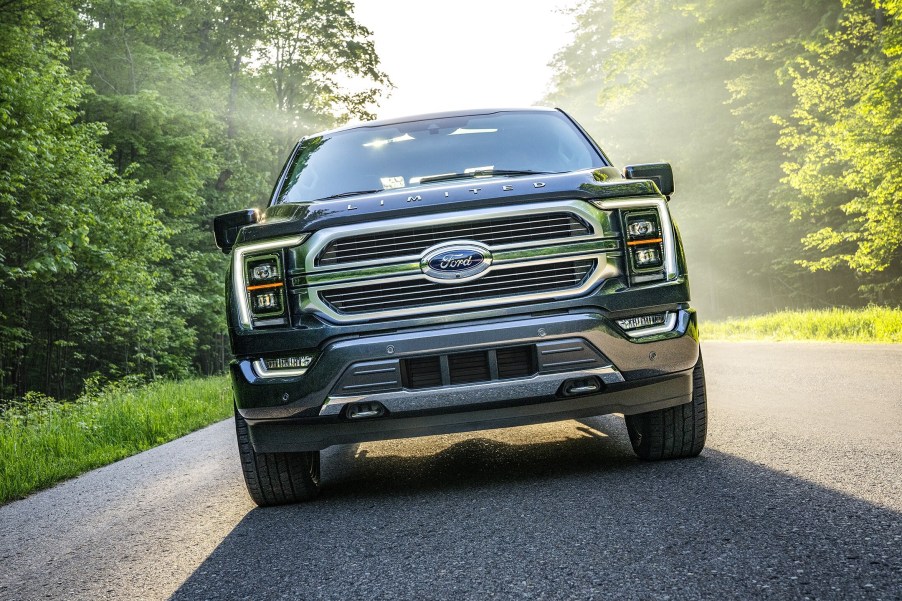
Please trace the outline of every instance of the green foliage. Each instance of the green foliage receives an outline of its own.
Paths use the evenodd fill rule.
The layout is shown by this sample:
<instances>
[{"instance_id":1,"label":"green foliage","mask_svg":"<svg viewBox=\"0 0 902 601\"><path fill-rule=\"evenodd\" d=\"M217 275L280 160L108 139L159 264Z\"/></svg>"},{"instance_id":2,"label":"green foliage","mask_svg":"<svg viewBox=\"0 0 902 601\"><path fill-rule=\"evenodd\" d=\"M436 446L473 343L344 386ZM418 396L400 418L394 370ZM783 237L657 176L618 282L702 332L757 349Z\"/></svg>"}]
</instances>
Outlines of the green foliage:
<instances>
[{"instance_id":1,"label":"green foliage","mask_svg":"<svg viewBox=\"0 0 902 601\"><path fill-rule=\"evenodd\" d=\"M799 261L811 270L847 267L865 273L889 271L889 285L898 290L902 287L902 227L902 108L898 101L902 94L902 44L902 4L895 2L884 3L885 12L857 3L847 3L836 27L825 30L806 44L807 53L786 67L798 103L788 119L781 119L781 142L791 159L784 164L787 182L802 195L789 205L794 218L808 220L814 229L803 239L807 248L818 250L818 257Z\"/></svg>"},{"instance_id":2,"label":"green foliage","mask_svg":"<svg viewBox=\"0 0 902 601\"><path fill-rule=\"evenodd\" d=\"M61 403L38 393L29 392L24 399L0 409L0 505L89 470L118 460L158 445L230 416L232 412L231 392L226 378L217 377L176 382L161 382L139 387L121 383L89 391L75 402Z\"/></svg>"},{"instance_id":3,"label":"green foliage","mask_svg":"<svg viewBox=\"0 0 902 601\"><path fill-rule=\"evenodd\" d=\"M871 306L858 310L835 308L825 310L783 311L761 316L732 319L720 322L703 322L699 328L703 340L754 340L892 343L902 343L902 310L883 307Z\"/></svg>"},{"instance_id":4,"label":"green foliage","mask_svg":"<svg viewBox=\"0 0 902 601\"><path fill-rule=\"evenodd\" d=\"M153 289L153 264L168 253L164 228L151 205L140 198L141 183L118 177L98 139L106 132L103 124L79 122L77 106L85 91L84 82L66 67L67 49L52 40L40 40L45 31L35 21L18 27L4 27L0 41L0 155L0 303L0 332L3 337L1 382L4 395L25 393L28 387L64 395L80 383L77 375L98 369L112 372L132 370L137 363L118 354L130 345L135 330L162 319L162 308L154 310L146 292ZM153 342L151 354L166 354L166 348Z\"/></svg>"},{"instance_id":5,"label":"green foliage","mask_svg":"<svg viewBox=\"0 0 902 601\"><path fill-rule=\"evenodd\" d=\"M222 371L227 343L222 291L227 259L213 248L210 224L214 215L262 203L280 166L298 136L354 116L369 116L371 106L391 83L380 70L369 32L353 20L349 1L264 0L240 1L113 0L97 3L10 0L0 4L0 399L21 396L31 389L66 399L78 393L85 377L95 372L112 379L138 374L147 379ZM350 89L340 83L353 76L362 88Z\"/></svg>"},{"instance_id":6,"label":"green foliage","mask_svg":"<svg viewBox=\"0 0 902 601\"><path fill-rule=\"evenodd\" d=\"M898 300L900 259L898 97L898 1L874 5L828 0L788 3L775 0L741 0L670 3L659 0L594 0L578 12L574 41L555 57L556 78L547 102L572 109L621 164L664 159L673 162L678 189L671 207L680 223L691 266L696 302L706 314L748 313L785 306L821 306ZM812 272L807 268L833 268L832 273Z\"/></svg>"}]
</instances>

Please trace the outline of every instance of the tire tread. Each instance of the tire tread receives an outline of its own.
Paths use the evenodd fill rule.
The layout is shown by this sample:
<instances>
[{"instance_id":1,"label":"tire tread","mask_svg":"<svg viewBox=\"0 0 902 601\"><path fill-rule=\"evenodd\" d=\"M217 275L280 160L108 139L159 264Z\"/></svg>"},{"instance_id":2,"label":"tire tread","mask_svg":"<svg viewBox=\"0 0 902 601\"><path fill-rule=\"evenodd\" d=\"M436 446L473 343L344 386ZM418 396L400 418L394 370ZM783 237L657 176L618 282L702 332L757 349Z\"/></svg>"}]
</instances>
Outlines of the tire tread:
<instances>
[{"instance_id":1,"label":"tire tread","mask_svg":"<svg viewBox=\"0 0 902 601\"><path fill-rule=\"evenodd\" d=\"M629 415L625 418L630 440L634 450L641 459L648 460L674 459L697 456L704 448L707 429L707 402L703 362L700 355L693 372L692 400L685 404L635 415Z\"/></svg>"},{"instance_id":2,"label":"tire tread","mask_svg":"<svg viewBox=\"0 0 902 601\"><path fill-rule=\"evenodd\" d=\"M247 422L235 411L235 420L239 455L248 492L254 502L260 507L301 502L315 498L319 492L319 451L292 453L259 453L254 450L251 442Z\"/></svg>"}]
</instances>

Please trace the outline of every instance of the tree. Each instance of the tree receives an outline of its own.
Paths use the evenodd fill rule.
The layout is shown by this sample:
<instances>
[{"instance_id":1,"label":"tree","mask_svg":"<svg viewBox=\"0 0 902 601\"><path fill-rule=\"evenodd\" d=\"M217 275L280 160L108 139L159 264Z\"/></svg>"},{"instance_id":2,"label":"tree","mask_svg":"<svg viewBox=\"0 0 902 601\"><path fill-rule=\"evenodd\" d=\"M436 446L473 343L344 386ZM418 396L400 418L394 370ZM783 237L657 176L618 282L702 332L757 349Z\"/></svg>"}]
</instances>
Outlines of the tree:
<instances>
[{"instance_id":1,"label":"tree","mask_svg":"<svg viewBox=\"0 0 902 601\"><path fill-rule=\"evenodd\" d=\"M152 277L151 264L165 253L165 233L151 206L139 197L139 185L117 176L100 141L106 130L100 124L79 122L77 108L85 90L84 82L67 68L67 48L47 36L54 27L62 28L59 7L23 4L14 8L17 17L0 25L0 177L0 338L0 389L4 395L22 394L31 387L65 397L81 386L80 378L93 369L120 373L135 364L119 356L133 329L161 315L144 301Z\"/></svg>"},{"instance_id":2,"label":"tree","mask_svg":"<svg viewBox=\"0 0 902 601\"><path fill-rule=\"evenodd\" d=\"M672 208L680 222L688 253L692 256L695 299L709 317L794 306L861 303L857 290L862 280L853 272L815 273L802 269L812 225L807 219L793 219L790 207L798 205L798 192L781 167L787 160L784 128L801 101L787 66L811 54L810 41L835 27L841 11L846 10L840 0L809 0L799 3L753 0L707 1L677 5L657 0L596 0L580 13L573 43L558 54L554 64L559 75L548 100L566 107L573 103L582 119L597 123L602 143L627 162L666 158L673 162L678 186Z\"/></svg>"},{"instance_id":3,"label":"tree","mask_svg":"<svg viewBox=\"0 0 902 601\"><path fill-rule=\"evenodd\" d=\"M902 287L902 148L902 108L897 101L902 95L902 2L895 0L874 5L846 2L837 27L826 30L807 43L808 55L797 58L787 69L798 102L790 117L778 121L782 126L780 142L792 158L783 165L787 181L801 196L788 204L795 219L808 221L813 230L804 238L805 247L816 251L816 256L798 261L811 270L833 270L845 266L859 273L868 283L867 289L884 302L898 298Z\"/></svg>"}]
</instances>

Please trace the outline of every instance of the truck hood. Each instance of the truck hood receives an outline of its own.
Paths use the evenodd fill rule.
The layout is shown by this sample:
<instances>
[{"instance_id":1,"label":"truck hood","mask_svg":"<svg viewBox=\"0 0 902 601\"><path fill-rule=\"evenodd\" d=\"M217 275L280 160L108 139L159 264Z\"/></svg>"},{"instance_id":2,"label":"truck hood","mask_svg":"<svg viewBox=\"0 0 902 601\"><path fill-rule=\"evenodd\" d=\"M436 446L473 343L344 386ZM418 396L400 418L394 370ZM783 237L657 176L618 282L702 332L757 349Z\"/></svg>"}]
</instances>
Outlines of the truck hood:
<instances>
[{"instance_id":1,"label":"truck hood","mask_svg":"<svg viewBox=\"0 0 902 601\"><path fill-rule=\"evenodd\" d=\"M563 199L590 199L661 195L653 181L625 179L612 167L558 174L480 178L410 188L387 190L375 193L312 203L286 203L272 206L265 210L258 224L244 227L239 234L237 244L319 230L335 226L488 207Z\"/></svg>"}]
</instances>

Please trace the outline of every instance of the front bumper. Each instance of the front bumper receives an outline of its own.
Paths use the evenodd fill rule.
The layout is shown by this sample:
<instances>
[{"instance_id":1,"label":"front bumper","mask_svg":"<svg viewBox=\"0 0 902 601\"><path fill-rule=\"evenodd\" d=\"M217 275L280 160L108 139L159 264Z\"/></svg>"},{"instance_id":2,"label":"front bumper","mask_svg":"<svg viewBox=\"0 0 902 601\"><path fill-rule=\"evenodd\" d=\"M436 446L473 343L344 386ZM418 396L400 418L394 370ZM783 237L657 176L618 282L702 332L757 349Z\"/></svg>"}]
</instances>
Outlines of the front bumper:
<instances>
[{"instance_id":1,"label":"front bumper","mask_svg":"<svg viewBox=\"0 0 902 601\"><path fill-rule=\"evenodd\" d=\"M336 444L527 424L616 412L632 414L685 403L691 399L691 373L699 354L695 312L685 307L677 310L677 324L672 331L642 339L629 339L609 318L595 311L495 320L342 339L329 342L303 376L261 378L253 369L253 358L236 361L231 367L237 409L249 424L252 441L258 452L315 450ZM535 345L540 357L537 373L528 377L431 388L349 393L347 385L350 372L364 360L389 365L402 359L509 347L513 345ZM542 364L542 349L574 348L574 341L596 359L592 363L577 353L576 360ZM383 417L349 421L343 408L354 403L376 401L387 409ZM590 377L599 382L600 392L565 398L561 393L564 382Z\"/></svg>"}]
</instances>

